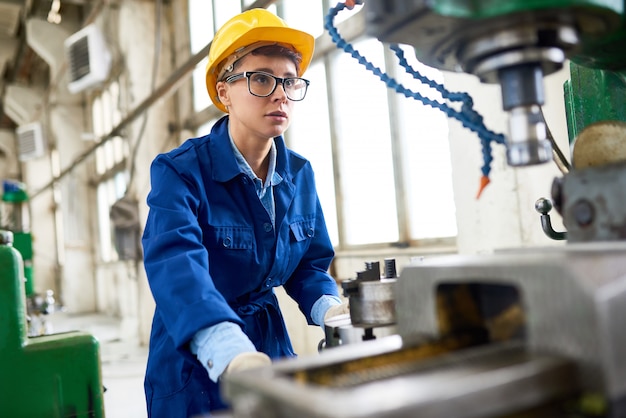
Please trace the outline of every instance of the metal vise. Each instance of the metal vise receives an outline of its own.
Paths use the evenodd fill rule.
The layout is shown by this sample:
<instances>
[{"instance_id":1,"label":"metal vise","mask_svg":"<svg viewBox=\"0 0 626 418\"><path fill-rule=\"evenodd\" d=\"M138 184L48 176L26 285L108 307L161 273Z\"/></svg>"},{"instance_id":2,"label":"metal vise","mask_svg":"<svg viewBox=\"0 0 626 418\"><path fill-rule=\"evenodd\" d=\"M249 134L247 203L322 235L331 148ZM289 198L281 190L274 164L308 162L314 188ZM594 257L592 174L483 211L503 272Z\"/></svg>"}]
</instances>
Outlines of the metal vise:
<instances>
[{"instance_id":1,"label":"metal vise","mask_svg":"<svg viewBox=\"0 0 626 418\"><path fill-rule=\"evenodd\" d=\"M601 399L602 412L593 416L614 417L626 416L626 341L623 336L622 318L626 315L626 243L621 242L572 243L563 247L503 251L488 255L438 257L404 269L398 282L396 301L399 334L407 341L417 336L440 339L448 335L481 335L479 344L491 345L513 340L521 340L527 352L557 356L576 364L576 375L571 382L577 387L580 398L591 396Z\"/></svg>"},{"instance_id":2,"label":"metal vise","mask_svg":"<svg viewBox=\"0 0 626 418\"><path fill-rule=\"evenodd\" d=\"M104 416L103 390L98 341L92 335L76 331L28 338L27 329L23 262L19 252L12 246L13 238L11 232L0 230L0 362L2 362L0 377L0 410L4 416L15 418L49 417L76 418L80 417L99 418Z\"/></svg>"}]
</instances>

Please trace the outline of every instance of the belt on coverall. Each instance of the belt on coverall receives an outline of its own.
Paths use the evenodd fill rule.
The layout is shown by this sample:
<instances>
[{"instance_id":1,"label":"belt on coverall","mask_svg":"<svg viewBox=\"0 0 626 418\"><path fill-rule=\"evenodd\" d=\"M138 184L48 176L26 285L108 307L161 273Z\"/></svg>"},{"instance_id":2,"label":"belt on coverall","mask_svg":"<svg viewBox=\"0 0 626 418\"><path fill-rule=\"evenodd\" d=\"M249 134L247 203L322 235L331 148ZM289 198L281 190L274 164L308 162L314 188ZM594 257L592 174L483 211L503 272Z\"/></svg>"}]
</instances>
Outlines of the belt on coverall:
<instances>
[{"instance_id":1,"label":"belt on coverall","mask_svg":"<svg viewBox=\"0 0 626 418\"><path fill-rule=\"evenodd\" d=\"M255 295L256 299L247 303L233 308L236 312L245 323L245 332L250 338L258 350L268 354L271 358L288 357L294 357L295 353L292 347L280 309L278 301L273 291Z\"/></svg>"}]
</instances>

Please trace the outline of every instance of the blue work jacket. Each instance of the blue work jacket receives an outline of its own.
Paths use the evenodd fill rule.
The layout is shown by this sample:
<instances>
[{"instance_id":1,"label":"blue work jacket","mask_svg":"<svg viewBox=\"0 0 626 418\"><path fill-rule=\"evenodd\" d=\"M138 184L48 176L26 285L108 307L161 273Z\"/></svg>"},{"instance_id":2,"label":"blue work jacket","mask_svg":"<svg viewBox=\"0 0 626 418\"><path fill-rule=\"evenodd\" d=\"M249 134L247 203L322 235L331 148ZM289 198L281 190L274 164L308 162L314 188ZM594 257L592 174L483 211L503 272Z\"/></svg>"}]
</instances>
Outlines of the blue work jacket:
<instances>
[{"instance_id":1,"label":"blue work jacket","mask_svg":"<svg viewBox=\"0 0 626 418\"><path fill-rule=\"evenodd\" d=\"M313 324L310 314L313 304L323 295L338 295L338 289L328 270L334 255L316 190L312 168L308 161L286 147L281 136L274 139L277 151L276 171L284 179L274 187L275 207L275 227L257 195L253 182L237 165L228 134L228 115L216 122L209 135L190 139L176 149L156 157L151 166L151 190L148 196L149 213L142 240L147 277L156 304L151 333L145 383L149 417L188 418L226 407L219 394L218 385L210 380L205 369L190 351L189 343L197 331L224 321L238 323L258 349L273 358L295 356L273 288L281 285L298 304L309 324Z\"/></svg>"}]
</instances>

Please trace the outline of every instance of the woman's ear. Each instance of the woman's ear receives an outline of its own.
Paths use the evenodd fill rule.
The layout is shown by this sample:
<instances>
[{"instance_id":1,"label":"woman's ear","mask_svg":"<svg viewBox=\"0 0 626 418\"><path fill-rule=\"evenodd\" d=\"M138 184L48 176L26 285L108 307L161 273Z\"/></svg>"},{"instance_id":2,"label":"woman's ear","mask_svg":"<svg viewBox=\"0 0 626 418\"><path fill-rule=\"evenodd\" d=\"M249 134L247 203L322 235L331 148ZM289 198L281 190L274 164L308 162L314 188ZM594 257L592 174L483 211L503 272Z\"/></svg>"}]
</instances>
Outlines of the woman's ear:
<instances>
[{"instance_id":1,"label":"woman's ear","mask_svg":"<svg viewBox=\"0 0 626 418\"><path fill-rule=\"evenodd\" d=\"M230 102L228 92L228 84L223 81L221 81L216 84L216 89L219 101L226 107L230 105Z\"/></svg>"}]
</instances>

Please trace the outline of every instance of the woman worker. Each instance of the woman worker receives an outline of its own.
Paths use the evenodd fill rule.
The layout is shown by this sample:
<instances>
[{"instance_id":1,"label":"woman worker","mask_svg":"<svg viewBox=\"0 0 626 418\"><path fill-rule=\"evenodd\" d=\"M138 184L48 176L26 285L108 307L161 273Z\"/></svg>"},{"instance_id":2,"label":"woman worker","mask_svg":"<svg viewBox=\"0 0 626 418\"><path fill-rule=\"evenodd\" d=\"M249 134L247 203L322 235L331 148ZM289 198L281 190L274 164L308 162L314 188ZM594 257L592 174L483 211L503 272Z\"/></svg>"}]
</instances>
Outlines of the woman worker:
<instances>
[{"instance_id":1,"label":"woman worker","mask_svg":"<svg viewBox=\"0 0 626 418\"><path fill-rule=\"evenodd\" d=\"M263 9L253 9L233 17L215 35L210 49L206 75L207 90L213 103L226 114L213 127L209 135L190 139L174 150L157 156L151 166L151 190L148 196L149 213L142 240L146 273L156 305L151 332L145 389L149 417L192 417L227 407L219 394L219 379L223 374L242 369L270 364L271 359L295 356L273 288L281 285L296 302L309 323L323 326L325 317L347 312L347 305L341 303L336 283L327 272L334 255L316 190L312 168L308 161L286 147L282 136L289 125L296 102L304 99L310 81L301 78L312 58L315 40L311 35L288 27L280 18Z\"/></svg>"}]
</instances>

